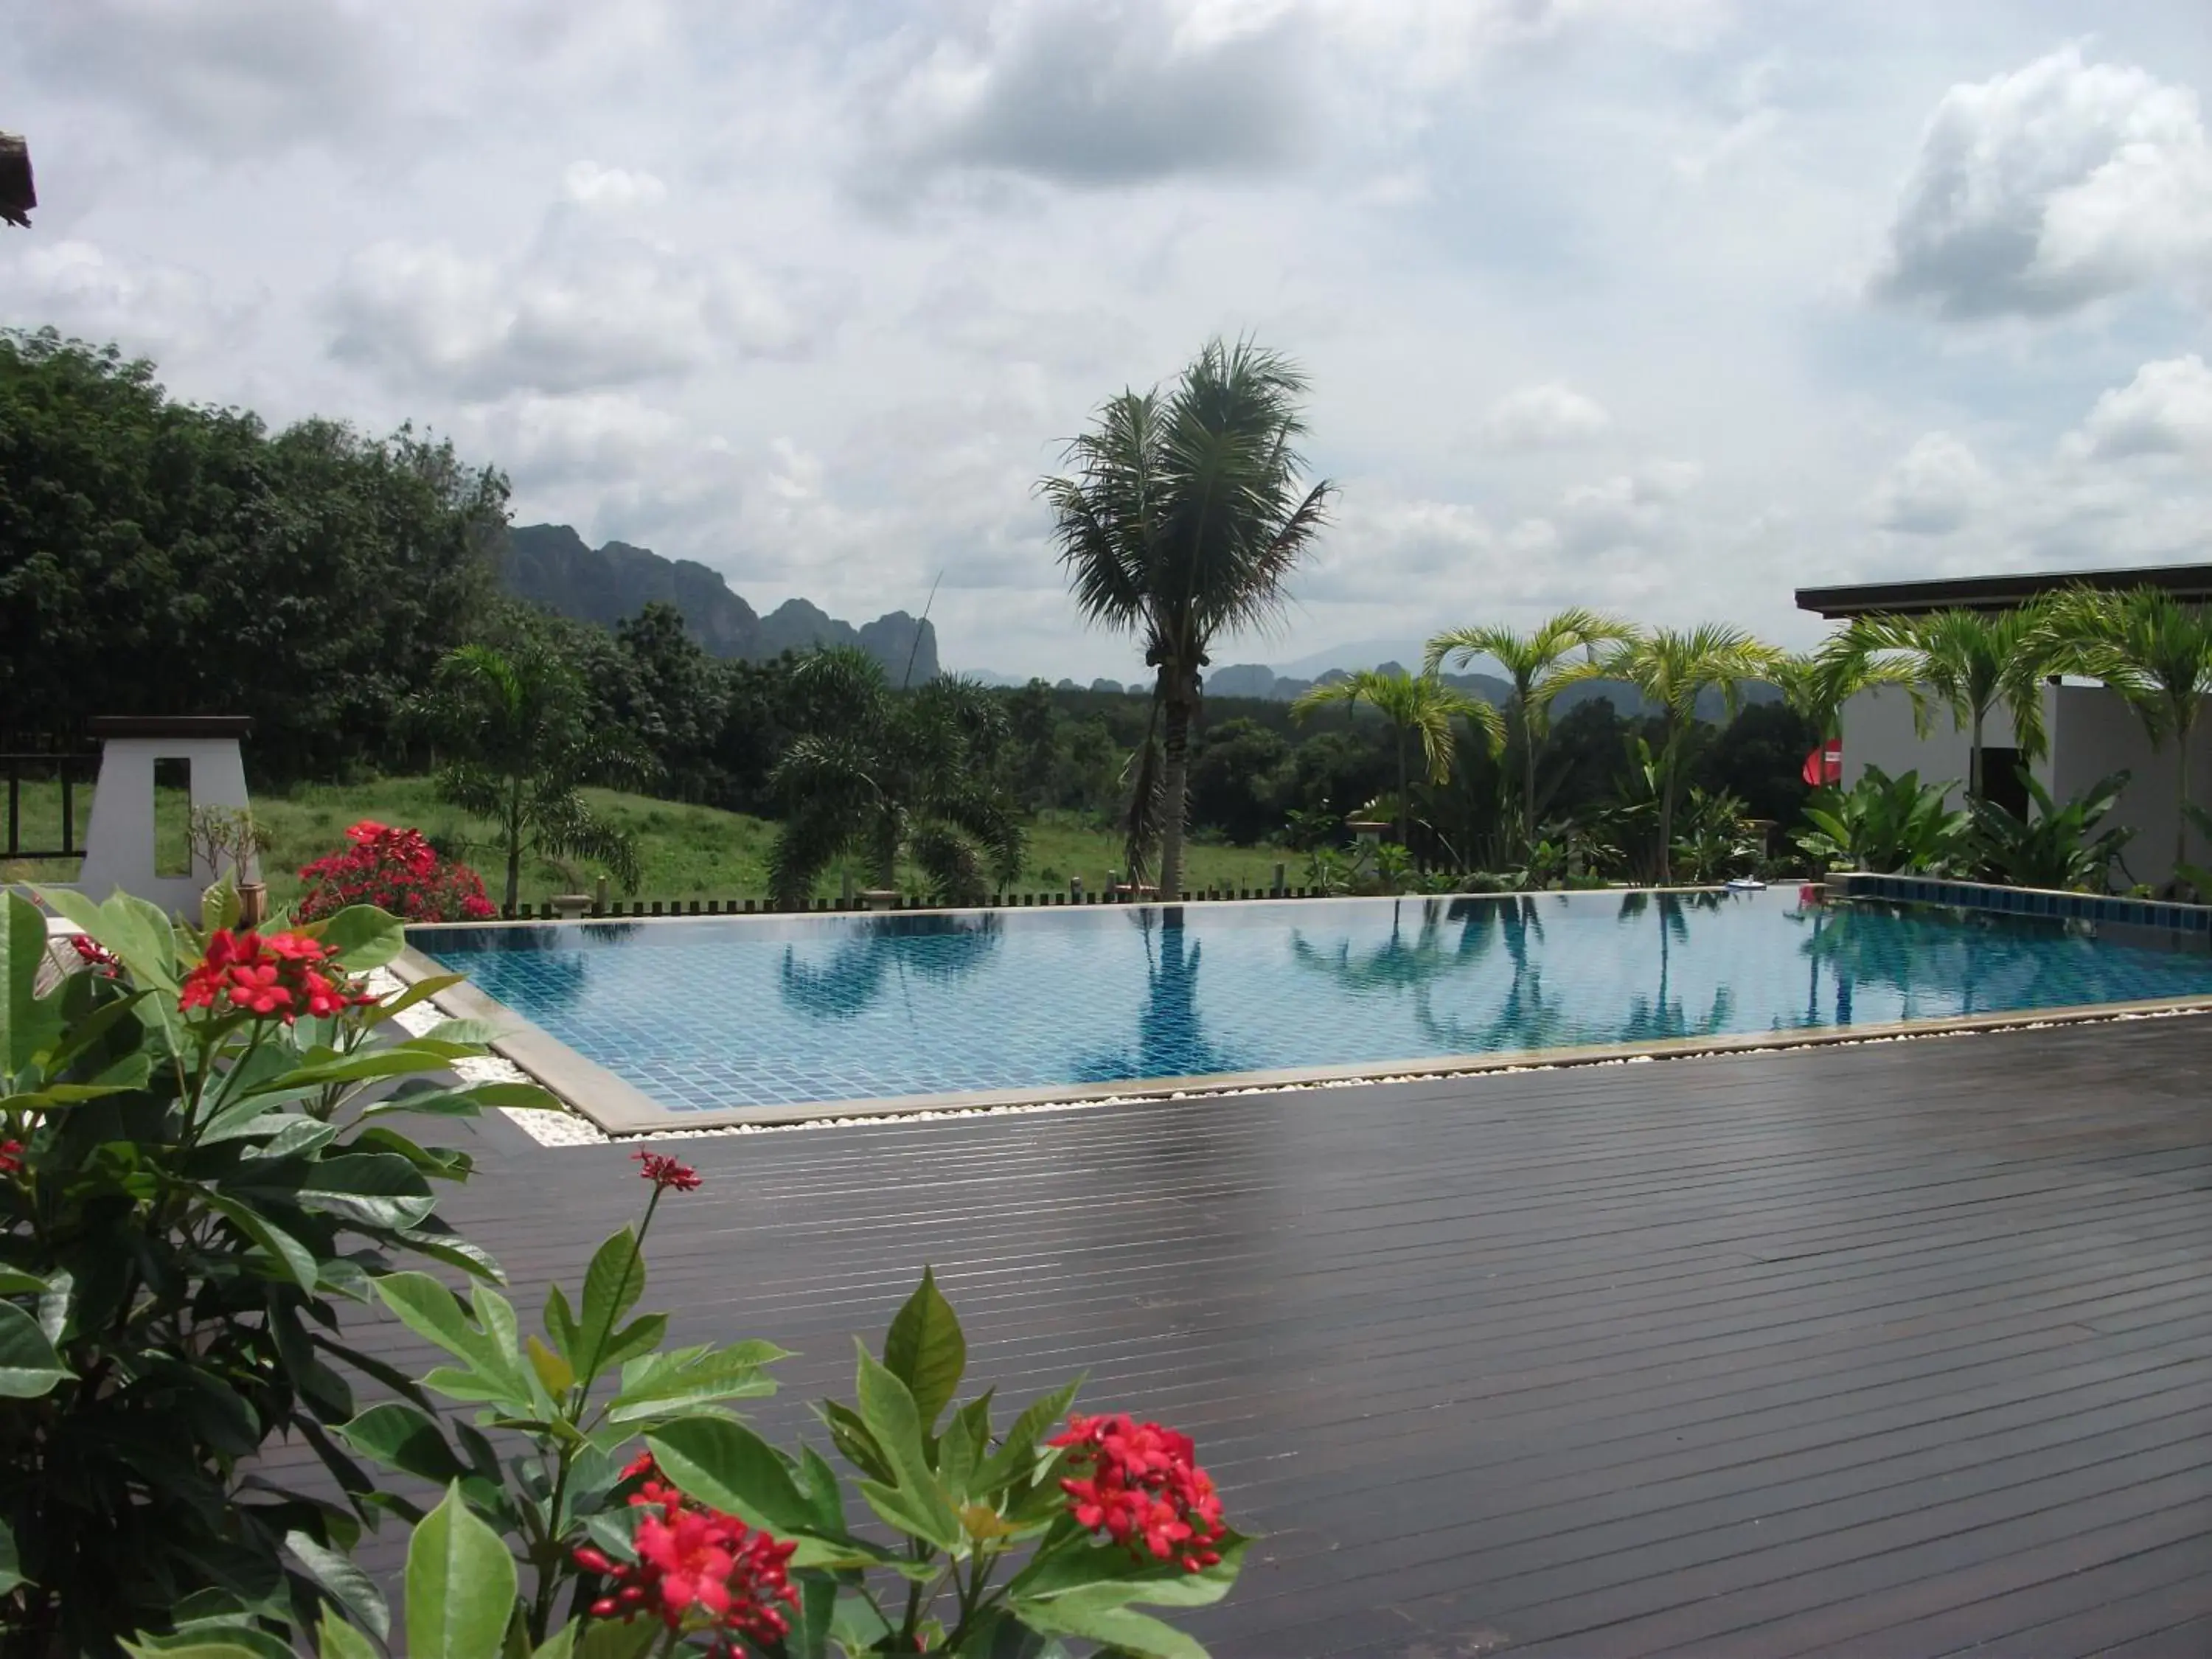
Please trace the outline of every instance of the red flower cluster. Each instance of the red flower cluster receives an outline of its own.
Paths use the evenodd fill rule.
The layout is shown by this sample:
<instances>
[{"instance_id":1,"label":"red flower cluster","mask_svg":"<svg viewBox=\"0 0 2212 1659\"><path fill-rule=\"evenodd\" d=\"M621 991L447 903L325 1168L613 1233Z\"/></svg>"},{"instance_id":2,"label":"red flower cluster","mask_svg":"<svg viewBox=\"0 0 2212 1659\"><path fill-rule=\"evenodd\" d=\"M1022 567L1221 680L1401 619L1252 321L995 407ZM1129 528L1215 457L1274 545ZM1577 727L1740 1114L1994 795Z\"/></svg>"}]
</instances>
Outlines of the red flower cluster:
<instances>
[{"instance_id":1,"label":"red flower cluster","mask_svg":"<svg viewBox=\"0 0 2212 1659\"><path fill-rule=\"evenodd\" d=\"M349 847L305 866L299 873L306 887L296 913L305 921L319 920L352 904L371 904L410 922L489 919L497 915L476 872L462 863L442 860L418 830L364 820L345 830Z\"/></svg>"},{"instance_id":2,"label":"red flower cluster","mask_svg":"<svg viewBox=\"0 0 2212 1659\"><path fill-rule=\"evenodd\" d=\"M1218 1545L1224 1531L1221 1503L1211 1478L1194 1462L1194 1444L1188 1436L1155 1423L1137 1423L1126 1414L1089 1417L1073 1413L1066 1431L1047 1443L1070 1449L1069 1465L1079 1473L1060 1481L1074 1517L1085 1529L1105 1533L1140 1560L1146 1553L1160 1560L1177 1560L1188 1571L1197 1572L1219 1561Z\"/></svg>"},{"instance_id":3,"label":"red flower cluster","mask_svg":"<svg viewBox=\"0 0 2212 1659\"><path fill-rule=\"evenodd\" d=\"M641 1611L659 1617L670 1631L680 1630L696 1613L715 1639L708 1651L721 1659L738 1659L739 1636L769 1646L789 1632L789 1620L775 1604L797 1607L798 1592L789 1581L787 1563L797 1547L721 1512L692 1502L664 1481L649 1453L641 1455L625 1472L625 1478L644 1477L644 1483L628 1502L644 1512L635 1528L636 1562L617 1563L596 1547L584 1547L574 1553L577 1565L614 1582L614 1591L591 1604L593 1617L633 1619Z\"/></svg>"},{"instance_id":4,"label":"red flower cluster","mask_svg":"<svg viewBox=\"0 0 2212 1659\"><path fill-rule=\"evenodd\" d=\"M633 1154L633 1158L641 1164L641 1177L653 1185L657 1193L669 1189L687 1192L697 1189L702 1185L702 1178L695 1169L682 1164L672 1157L641 1151Z\"/></svg>"},{"instance_id":5,"label":"red flower cluster","mask_svg":"<svg viewBox=\"0 0 2212 1659\"><path fill-rule=\"evenodd\" d=\"M118 957L88 935L77 933L69 935L70 944L84 967L113 978L120 970L122 964Z\"/></svg>"},{"instance_id":6,"label":"red flower cluster","mask_svg":"<svg viewBox=\"0 0 2212 1659\"><path fill-rule=\"evenodd\" d=\"M23 1171L23 1156L26 1150L24 1144L18 1139L9 1139L0 1142L0 1174L18 1175Z\"/></svg>"},{"instance_id":7,"label":"red flower cluster","mask_svg":"<svg viewBox=\"0 0 2212 1659\"><path fill-rule=\"evenodd\" d=\"M261 1018L278 1018L289 1025L302 1014L329 1018L351 1006L372 1004L376 999L337 971L325 946L313 939L290 932L268 935L218 928L210 936L203 961L186 975L179 995L180 1011L204 1007L219 1013L228 1008Z\"/></svg>"}]
</instances>

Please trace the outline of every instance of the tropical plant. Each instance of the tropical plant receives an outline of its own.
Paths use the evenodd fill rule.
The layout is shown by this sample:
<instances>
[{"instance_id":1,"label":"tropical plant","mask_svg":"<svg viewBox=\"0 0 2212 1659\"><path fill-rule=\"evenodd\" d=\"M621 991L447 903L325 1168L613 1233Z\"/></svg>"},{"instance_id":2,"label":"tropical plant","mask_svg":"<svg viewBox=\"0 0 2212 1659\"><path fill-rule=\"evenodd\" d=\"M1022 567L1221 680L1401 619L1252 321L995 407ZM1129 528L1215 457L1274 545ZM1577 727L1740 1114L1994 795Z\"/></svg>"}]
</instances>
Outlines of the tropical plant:
<instances>
[{"instance_id":1,"label":"tropical plant","mask_svg":"<svg viewBox=\"0 0 2212 1659\"><path fill-rule=\"evenodd\" d=\"M343 1431L355 1447L446 1489L446 1501L418 1522L467 1542L465 1579L490 1586L470 1617L484 1656L551 1650L625 1658L646 1653L1039 1656L1060 1638L1180 1659L1202 1650L1138 1607L1202 1605L1226 1593L1243 1551L1187 1437L1123 1417L1068 1417L1076 1384L1042 1396L1001 1430L992 1424L993 1392L957 1405L967 1342L930 1272L893 1319L878 1356L860 1348L854 1402L823 1401L817 1411L833 1447L856 1472L866 1531L854 1531L837 1473L811 1447L787 1455L743 1425L729 1403L771 1391L761 1370L782 1352L762 1342L665 1349L665 1315L630 1316L646 1285L644 1244L663 1194L696 1189L700 1176L669 1156L638 1153L649 1192L642 1220L601 1245L574 1301L556 1285L548 1293L541 1334L523 1335L513 1307L481 1285L467 1304L425 1274L392 1274L376 1287L398 1317L455 1361L425 1379L429 1389L478 1407L482 1427L441 1423L404 1401L373 1407ZM519 1435L525 1449L502 1464L483 1429Z\"/></svg>"},{"instance_id":2,"label":"tropical plant","mask_svg":"<svg viewBox=\"0 0 2212 1659\"><path fill-rule=\"evenodd\" d=\"M2057 664L2100 681L2130 703L2154 745L2173 744L2178 814L2174 845L2175 886L2183 881L2191 806L2190 756L2191 737L2212 690L2212 614L2201 606L2185 605L2161 590L2145 587L2115 594L2078 590L2065 596L2055 605L2052 629Z\"/></svg>"},{"instance_id":3,"label":"tropical plant","mask_svg":"<svg viewBox=\"0 0 2212 1659\"><path fill-rule=\"evenodd\" d=\"M189 809L188 839L197 862L205 863L218 879L227 875L234 884L247 881L254 860L273 844L273 831L256 819L250 808L237 808L198 804Z\"/></svg>"},{"instance_id":4,"label":"tropical plant","mask_svg":"<svg viewBox=\"0 0 2212 1659\"><path fill-rule=\"evenodd\" d=\"M1969 731L1968 793L1976 799L1986 798L1984 729L1989 714L2001 707L2008 713L2021 758L2033 759L2043 748L2042 684L2060 639L2051 605L2038 600L2010 610L1986 612L1953 609L1923 617L1869 616L1855 619L1845 631L1840 656L1857 655L1865 665L1861 672L1903 682L1914 690L1915 719L1925 731L1927 699L1931 696L1950 709L1955 726Z\"/></svg>"},{"instance_id":5,"label":"tropical plant","mask_svg":"<svg viewBox=\"0 0 2212 1659\"><path fill-rule=\"evenodd\" d=\"M443 659L432 690L418 706L418 714L453 757L437 775L440 798L494 824L505 862L504 908L511 912L519 902L520 859L526 847L543 857L595 859L633 892L641 877L635 841L596 816L579 792L586 783L635 784L649 775L652 765L641 750L624 737L593 729L581 677L544 641L526 638L507 651L480 644L465 646Z\"/></svg>"},{"instance_id":6,"label":"tropical plant","mask_svg":"<svg viewBox=\"0 0 2212 1659\"><path fill-rule=\"evenodd\" d=\"M1091 429L1067 447L1072 475L1044 479L1038 489L1055 513L1054 539L1085 618L1139 636L1155 675L1154 710L1159 740L1146 739L1133 782L1130 861L1133 879L1141 879L1154 833L1158 837L1161 896L1180 895L1189 735L1201 703L1202 673L1217 636L1269 622L1282 606L1282 584L1323 527L1329 483L1303 484L1297 443L1305 428L1298 404L1308 382L1290 360L1243 340L1232 346L1216 339L1203 349L1171 392L1127 391L1101 407Z\"/></svg>"},{"instance_id":7,"label":"tropical plant","mask_svg":"<svg viewBox=\"0 0 2212 1659\"><path fill-rule=\"evenodd\" d=\"M1761 850L1759 842L1747 830L1743 802L1724 791L1711 793L1692 785L1684 802L1673 851L1677 873L1692 883L1711 883L1748 870L1758 861Z\"/></svg>"},{"instance_id":8,"label":"tropical plant","mask_svg":"<svg viewBox=\"0 0 2212 1659\"><path fill-rule=\"evenodd\" d=\"M1972 866L1972 817L1966 811L1951 811L1945 804L1954 783L1922 784L1916 770L1894 777L1869 763L1850 790L1825 789L1817 793L1804 811L1810 828L1797 834L1797 844L1818 863L1874 872L1933 874L1962 873Z\"/></svg>"},{"instance_id":9,"label":"tropical plant","mask_svg":"<svg viewBox=\"0 0 2212 1659\"><path fill-rule=\"evenodd\" d=\"M1521 830L1524 850L1534 844L1537 830L1537 769L1540 749L1548 732L1551 705L1575 680L1569 658L1577 652L1588 662L1601 645L1623 643L1637 631L1629 624L1578 606L1558 612L1526 635L1501 625L1480 625L1441 632L1427 643L1424 672L1433 674L1449 661L1462 666L1485 656L1498 663L1512 685L1504 708L1505 723L1522 762Z\"/></svg>"},{"instance_id":10,"label":"tropical plant","mask_svg":"<svg viewBox=\"0 0 2212 1659\"><path fill-rule=\"evenodd\" d=\"M1396 764L1398 844L1407 846L1411 821L1411 744L1419 741L1426 780L1440 785L1450 777L1455 756L1454 722L1463 720L1481 732L1494 755L1504 741L1504 722L1495 707L1444 685L1432 672L1416 675L1365 669L1339 681L1313 686L1292 702L1293 717L1304 721L1316 711L1337 704L1367 704L1381 715L1392 734Z\"/></svg>"},{"instance_id":11,"label":"tropical plant","mask_svg":"<svg viewBox=\"0 0 2212 1659\"><path fill-rule=\"evenodd\" d=\"M1736 628L1708 623L1687 631L1661 628L1625 641L1600 660L1577 665L1565 672L1570 681L1604 678L1626 681L1655 708L1661 724L1662 743L1651 757L1656 771L1656 878L1662 884L1672 879L1674 809L1692 737L1698 726L1698 701L1707 691L1717 690L1731 714L1738 706L1741 684L1769 678L1782 654Z\"/></svg>"},{"instance_id":12,"label":"tropical plant","mask_svg":"<svg viewBox=\"0 0 2212 1659\"><path fill-rule=\"evenodd\" d=\"M879 663L849 647L811 653L793 670L793 688L810 708L810 729L793 741L771 775L771 785L786 803L787 816L769 857L770 888L781 903L805 902L821 872L842 854L859 854L879 889L896 889L900 859L909 858L922 872L929 894L941 902L974 906L988 896L988 878L1009 884L1019 872L1024 840L1011 800L983 763L1006 730L1004 704L972 683L942 676L910 692L893 692Z\"/></svg>"},{"instance_id":13,"label":"tropical plant","mask_svg":"<svg viewBox=\"0 0 2212 1659\"><path fill-rule=\"evenodd\" d=\"M326 1597L374 1621L374 1589L345 1559L367 1510L356 1470L330 1435L355 1413L348 1370L405 1391L406 1380L340 1340L336 1304L368 1302L372 1279L410 1255L482 1277L496 1270L435 1216L433 1183L466 1177L466 1155L417 1145L392 1127L398 1115L470 1115L482 1104L552 1106L542 1091L519 1084L441 1087L429 1079L484 1047L480 1028L452 1022L410 1036L393 1019L456 978L435 977L380 1000L358 978L401 948L398 923L364 908L269 933L235 931L236 895L222 882L210 892L207 933L174 925L154 905L119 895L101 904L60 890L39 896L81 929L69 948L76 969L52 978L46 916L18 896L0 915L0 1648L11 1654L108 1654L134 1629L161 1630L186 1602L267 1620L306 1618ZM283 1485L254 1455L276 1436L312 1446L357 1508ZM396 1079L404 1091L365 1103Z\"/></svg>"},{"instance_id":14,"label":"tropical plant","mask_svg":"<svg viewBox=\"0 0 2212 1659\"><path fill-rule=\"evenodd\" d=\"M1884 685L1911 687L1916 684L1913 665L1894 654L1882 654L1871 648L1866 638L1848 626L1831 635L1814 652L1779 654L1765 678L1824 740L1840 737L1843 707L1858 692Z\"/></svg>"},{"instance_id":15,"label":"tropical plant","mask_svg":"<svg viewBox=\"0 0 2212 1659\"><path fill-rule=\"evenodd\" d=\"M2109 890L2111 869L2136 831L2118 825L2097 833L2097 827L2120 798L2130 775L2122 770L2107 776L2059 807L2040 781L2023 772L2022 780L2033 800L2033 813L2022 817L1996 802L1984 799L1970 801L1977 841L1976 851L1984 875L2019 886L2102 893Z\"/></svg>"},{"instance_id":16,"label":"tropical plant","mask_svg":"<svg viewBox=\"0 0 2212 1659\"><path fill-rule=\"evenodd\" d=\"M370 904L407 922L436 922L489 919L497 915L476 872L465 864L441 858L419 830L362 820L346 830L347 848L310 862L299 872L303 890L294 912L301 921L319 920L353 905Z\"/></svg>"}]
</instances>

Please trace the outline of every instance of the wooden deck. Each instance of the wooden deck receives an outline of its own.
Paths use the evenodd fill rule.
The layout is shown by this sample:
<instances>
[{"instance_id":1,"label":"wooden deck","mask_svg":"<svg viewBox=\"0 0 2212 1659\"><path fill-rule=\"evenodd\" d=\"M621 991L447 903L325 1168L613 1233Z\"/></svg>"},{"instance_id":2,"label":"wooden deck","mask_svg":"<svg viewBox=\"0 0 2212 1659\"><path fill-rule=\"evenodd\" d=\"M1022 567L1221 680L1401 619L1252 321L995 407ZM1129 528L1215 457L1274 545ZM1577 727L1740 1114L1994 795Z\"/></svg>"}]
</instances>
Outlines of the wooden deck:
<instances>
[{"instance_id":1,"label":"wooden deck","mask_svg":"<svg viewBox=\"0 0 2212 1659\"><path fill-rule=\"evenodd\" d=\"M1247 1529L1267 1534L1235 1595L1189 1623L1224 1657L1868 1654L2212 1655L2212 1017L1833 1049L677 1143L708 1185L663 1206L646 1306L678 1309L678 1334L765 1336L799 1350L763 1425L795 1433L808 1396L851 1390L849 1333L876 1334L925 1261L933 1263L971 1334L971 1374L1018 1396L1087 1370L1086 1398L1186 1426ZM507 1265L527 1310L549 1273L575 1279L590 1249L640 1198L624 1150L541 1151L500 1121L480 1133L481 1173L453 1211Z\"/></svg>"}]
</instances>

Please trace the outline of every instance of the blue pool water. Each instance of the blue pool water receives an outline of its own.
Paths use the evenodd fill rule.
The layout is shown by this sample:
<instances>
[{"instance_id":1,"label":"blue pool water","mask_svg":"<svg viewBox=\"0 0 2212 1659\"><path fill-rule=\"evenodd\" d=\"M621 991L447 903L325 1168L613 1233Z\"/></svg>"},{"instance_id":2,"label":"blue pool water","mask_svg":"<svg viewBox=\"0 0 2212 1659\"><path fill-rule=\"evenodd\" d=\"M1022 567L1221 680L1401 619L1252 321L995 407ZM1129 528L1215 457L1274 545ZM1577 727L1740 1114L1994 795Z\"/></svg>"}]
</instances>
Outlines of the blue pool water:
<instances>
[{"instance_id":1,"label":"blue pool water","mask_svg":"<svg viewBox=\"0 0 2212 1659\"><path fill-rule=\"evenodd\" d=\"M678 1113L1278 1069L1413 1061L1443 1056L1820 1028L2212 994L2212 956L2130 947L2046 923L1865 906L1802 907L1794 887L1747 894L1591 893L1130 908L1107 907L972 914L720 919L416 930L412 943L577 1050Z\"/></svg>"}]
</instances>

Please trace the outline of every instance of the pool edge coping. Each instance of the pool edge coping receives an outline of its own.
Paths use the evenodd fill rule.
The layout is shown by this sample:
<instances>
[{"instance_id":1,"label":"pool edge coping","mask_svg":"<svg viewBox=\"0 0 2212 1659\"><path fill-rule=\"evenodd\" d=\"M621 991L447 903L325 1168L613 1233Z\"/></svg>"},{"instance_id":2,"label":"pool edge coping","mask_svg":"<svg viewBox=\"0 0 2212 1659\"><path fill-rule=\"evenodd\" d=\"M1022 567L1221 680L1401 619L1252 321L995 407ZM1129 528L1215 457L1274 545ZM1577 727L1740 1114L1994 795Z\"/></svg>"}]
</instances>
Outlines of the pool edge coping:
<instances>
[{"instance_id":1,"label":"pool edge coping","mask_svg":"<svg viewBox=\"0 0 2212 1659\"><path fill-rule=\"evenodd\" d=\"M918 1115L1222 1095L1252 1090L1409 1080L1696 1056L1796 1050L1887 1040L2108 1022L2132 1016L2212 1013L2212 995L2084 1005L1826 1028L1662 1039L1643 1042L1564 1046L1484 1054L1459 1054L1085 1084L1066 1084L693 1111L674 1110L464 979L434 999L455 1017L486 1021L501 1030L489 1046L610 1137L629 1137L672 1131L784 1126L832 1120L878 1120ZM405 984L452 972L411 946L404 946L387 968Z\"/></svg>"}]
</instances>

